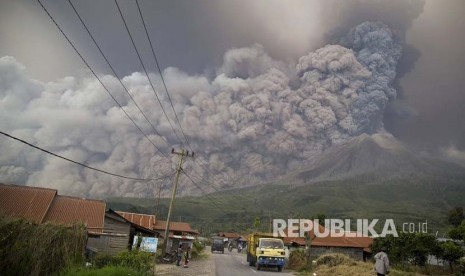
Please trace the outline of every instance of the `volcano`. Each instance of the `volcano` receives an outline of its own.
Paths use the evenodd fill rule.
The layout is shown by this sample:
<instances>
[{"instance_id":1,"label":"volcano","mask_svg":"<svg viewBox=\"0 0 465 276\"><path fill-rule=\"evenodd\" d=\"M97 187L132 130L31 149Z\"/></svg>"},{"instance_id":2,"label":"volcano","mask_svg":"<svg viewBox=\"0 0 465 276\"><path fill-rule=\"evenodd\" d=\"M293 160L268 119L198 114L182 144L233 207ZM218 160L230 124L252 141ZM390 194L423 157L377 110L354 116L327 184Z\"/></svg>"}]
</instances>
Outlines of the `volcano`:
<instances>
[{"instance_id":1,"label":"volcano","mask_svg":"<svg viewBox=\"0 0 465 276\"><path fill-rule=\"evenodd\" d=\"M340 180L362 177L369 177L375 179L404 178L407 177L465 177L465 168L454 163L422 156L414 151L391 135L386 133L372 135L364 134L357 137L347 142L330 148L321 155L316 158L309 166L297 172L297 178L305 183L332 180Z\"/></svg>"}]
</instances>

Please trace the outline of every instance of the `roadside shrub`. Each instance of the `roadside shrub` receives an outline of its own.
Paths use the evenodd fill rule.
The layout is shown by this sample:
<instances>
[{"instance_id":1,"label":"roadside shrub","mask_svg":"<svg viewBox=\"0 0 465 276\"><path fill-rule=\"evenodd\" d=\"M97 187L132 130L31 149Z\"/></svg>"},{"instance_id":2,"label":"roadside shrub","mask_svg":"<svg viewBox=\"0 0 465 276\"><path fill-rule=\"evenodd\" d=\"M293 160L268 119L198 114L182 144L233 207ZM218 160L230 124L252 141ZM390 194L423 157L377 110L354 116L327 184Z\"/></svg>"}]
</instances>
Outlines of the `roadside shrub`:
<instances>
[{"instance_id":1,"label":"roadside shrub","mask_svg":"<svg viewBox=\"0 0 465 276\"><path fill-rule=\"evenodd\" d=\"M139 272L144 273L148 273L153 270L154 264L154 258L152 254L148 252L139 251L135 250L121 252L113 258L113 265L118 266L122 266L131 268Z\"/></svg>"},{"instance_id":2,"label":"roadside shrub","mask_svg":"<svg viewBox=\"0 0 465 276\"><path fill-rule=\"evenodd\" d=\"M96 269L78 268L70 270L63 274L63 276L125 276L129 275L134 276L144 276L145 274L137 271L131 268L127 267L110 266L106 266L106 267Z\"/></svg>"},{"instance_id":3,"label":"roadside shrub","mask_svg":"<svg viewBox=\"0 0 465 276\"><path fill-rule=\"evenodd\" d=\"M192 251L191 254L191 258L196 258L200 256L202 252L205 248L205 246L200 242L196 240L193 243Z\"/></svg>"},{"instance_id":4,"label":"roadside shrub","mask_svg":"<svg viewBox=\"0 0 465 276\"><path fill-rule=\"evenodd\" d=\"M293 250L295 251L291 251L289 256L289 260L287 264L287 267L290 269L298 271L302 271L302 270L306 269L306 255L304 250Z\"/></svg>"},{"instance_id":5,"label":"roadside shrub","mask_svg":"<svg viewBox=\"0 0 465 276\"><path fill-rule=\"evenodd\" d=\"M93 260L92 261L93 265L97 268L100 268L111 265L114 261L114 259L112 255L108 254L96 254Z\"/></svg>"},{"instance_id":6,"label":"roadside shrub","mask_svg":"<svg viewBox=\"0 0 465 276\"><path fill-rule=\"evenodd\" d=\"M36 224L22 220L8 219L0 216L0 270L2 275L49 275L58 273L68 266L72 266L83 263L84 257L84 250L86 239L86 231L84 225L76 225L69 227L51 224Z\"/></svg>"},{"instance_id":7,"label":"roadside shrub","mask_svg":"<svg viewBox=\"0 0 465 276\"><path fill-rule=\"evenodd\" d=\"M458 273L461 273L461 275L465 275L465 257L462 257L458 262Z\"/></svg>"},{"instance_id":8,"label":"roadside shrub","mask_svg":"<svg viewBox=\"0 0 465 276\"><path fill-rule=\"evenodd\" d=\"M316 259L316 265L318 266L322 265L326 265L330 267L337 266L342 264L349 265L355 265L356 262L352 259L346 255L337 253L333 253L335 254L326 254L321 256Z\"/></svg>"}]
</instances>

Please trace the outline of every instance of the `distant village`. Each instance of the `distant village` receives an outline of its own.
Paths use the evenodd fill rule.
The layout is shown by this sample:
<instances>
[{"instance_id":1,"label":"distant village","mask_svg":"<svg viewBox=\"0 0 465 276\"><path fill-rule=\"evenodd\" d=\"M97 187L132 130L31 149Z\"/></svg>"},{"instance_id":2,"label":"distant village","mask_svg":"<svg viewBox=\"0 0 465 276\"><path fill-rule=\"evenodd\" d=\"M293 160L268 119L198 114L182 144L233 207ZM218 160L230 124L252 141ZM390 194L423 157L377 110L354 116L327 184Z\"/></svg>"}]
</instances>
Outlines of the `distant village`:
<instances>
[{"instance_id":1,"label":"distant village","mask_svg":"<svg viewBox=\"0 0 465 276\"><path fill-rule=\"evenodd\" d=\"M188 222L170 222L167 237L165 237L166 221L160 220L154 215L133 213L107 208L105 201L61 195L54 189L37 187L0 184L0 215L12 218L21 218L38 224L47 223L65 225L84 224L87 230L87 238L86 251L91 254L108 254L113 255L132 248L137 245L137 237L149 237L157 239L158 244L162 244L166 238L168 242L167 249L175 249L186 242L190 247L196 239L207 242L210 237L202 237L198 231L192 228ZM331 252L344 253L357 260L365 260L371 256L370 246L374 240L369 237L331 237L314 237L311 242L312 252L315 256ZM246 234L220 232L212 235L223 239L225 247L232 245L236 248L239 243L246 247L247 238ZM288 255L290 251L306 247L306 239L301 237L295 238L287 237L283 239Z\"/></svg>"}]
</instances>

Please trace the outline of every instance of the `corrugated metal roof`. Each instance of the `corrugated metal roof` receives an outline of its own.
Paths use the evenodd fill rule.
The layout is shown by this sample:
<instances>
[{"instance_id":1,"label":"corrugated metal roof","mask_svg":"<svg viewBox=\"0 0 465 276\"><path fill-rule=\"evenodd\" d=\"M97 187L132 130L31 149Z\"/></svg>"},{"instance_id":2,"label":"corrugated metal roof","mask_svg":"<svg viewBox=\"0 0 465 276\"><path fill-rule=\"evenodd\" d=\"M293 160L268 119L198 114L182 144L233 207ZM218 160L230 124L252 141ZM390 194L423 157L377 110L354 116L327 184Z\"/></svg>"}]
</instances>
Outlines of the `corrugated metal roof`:
<instances>
[{"instance_id":1,"label":"corrugated metal roof","mask_svg":"<svg viewBox=\"0 0 465 276\"><path fill-rule=\"evenodd\" d=\"M74 197L64 196L57 195L53 201L43 222L49 222L70 225L77 223L84 223L90 231L97 232L102 232L104 226L105 208L105 202L100 200L93 200Z\"/></svg>"},{"instance_id":2,"label":"corrugated metal roof","mask_svg":"<svg viewBox=\"0 0 465 276\"><path fill-rule=\"evenodd\" d=\"M373 237L367 237L363 236L357 237L349 237L345 236L339 237L332 235L321 237L316 237L313 229L310 233L312 239L311 244L313 246L336 247L340 247L363 248L366 252L368 248L369 248L373 241ZM305 245L306 242L304 237L285 237L284 240L285 244L289 243L294 242L300 245ZM326 228L320 225L319 226L319 233L324 233ZM287 233L287 229L283 232Z\"/></svg>"},{"instance_id":3,"label":"corrugated metal roof","mask_svg":"<svg viewBox=\"0 0 465 276\"><path fill-rule=\"evenodd\" d=\"M38 223L43 222L45 216L58 190L44 188L23 186L0 184L0 213L9 217L20 217Z\"/></svg>"},{"instance_id":4,"label":"corrugated metal roof","mask_svg":"<svg viewBox=\"0 0 465 276\"><path fill-rule=\"evenodd\" d=\"M220 232L219 231L218 236L228 238L237 238L241 237L240 234L236 233L226 232Z\"/></svg>"},{"instance_id":5,"label":"corrugated metal roof","mask_svg":"<svg viewBox=\"0 0 465 276\"><path fill-rule=\"evenodd\" d=\"M179 232L195 234L200 234L195 230L191 228L189 223L183 222L170 222L169 232L170 231L175 232ZM166 221L163 221L157 220L155 224L153 229L158 231L163 230L163 232L166 228Z\"/></svg>"},{"instance_id":6,"label":"corrugated metal roof","mask_svg":"<svg viewBox=\"0 0 465 276\"><path fill-rule=\"evenodd\" d=\"M132 222L145 228L151 229L152 230L154 229L155 221L155 215L141 214L127 212L117 211L115 212L117 213L126 219Z\"/></svg>"},{"instance_id":7,"label":"corrugated metal roof","mask_svg":"<svg viewBox=\"0 0 465 276\"><path fill-rule=\"evenodd\" d=\"M166 227L166 221L156 220L154 215L131 213L129 212L115 211L120 215L126 219L134 223L146 228L155 230L160 231L164 231ZM170 231L172 232L177 231L175 232L180 232L194 234L199 234L198 232L190 227L189 223L183 222L170 222Z\"/></svg>"}]
</instances>

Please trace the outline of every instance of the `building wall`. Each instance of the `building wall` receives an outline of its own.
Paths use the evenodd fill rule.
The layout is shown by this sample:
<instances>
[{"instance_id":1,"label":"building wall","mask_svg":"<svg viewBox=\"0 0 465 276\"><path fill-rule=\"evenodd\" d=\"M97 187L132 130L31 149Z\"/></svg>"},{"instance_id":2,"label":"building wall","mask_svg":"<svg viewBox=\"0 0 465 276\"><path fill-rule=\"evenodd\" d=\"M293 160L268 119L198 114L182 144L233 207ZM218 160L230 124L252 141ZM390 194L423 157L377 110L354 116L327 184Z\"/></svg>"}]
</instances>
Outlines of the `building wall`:
<instances>
[{"instance_id":1,"label":"building wall","mask_svg":"<svg viewBox=\"0 0 465 276\"><path fill-rule=\"evenodd\" d=\"M124 251L128 249L130 234L130 224L126 222L122 222L119 220L114 219L110 216L106 215L104 225L104 233L100 235L89 235L87 245L92 248L95 248L99 254L107 254L114 255L120 252Z\"/></svg>"}]
</instances>

